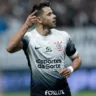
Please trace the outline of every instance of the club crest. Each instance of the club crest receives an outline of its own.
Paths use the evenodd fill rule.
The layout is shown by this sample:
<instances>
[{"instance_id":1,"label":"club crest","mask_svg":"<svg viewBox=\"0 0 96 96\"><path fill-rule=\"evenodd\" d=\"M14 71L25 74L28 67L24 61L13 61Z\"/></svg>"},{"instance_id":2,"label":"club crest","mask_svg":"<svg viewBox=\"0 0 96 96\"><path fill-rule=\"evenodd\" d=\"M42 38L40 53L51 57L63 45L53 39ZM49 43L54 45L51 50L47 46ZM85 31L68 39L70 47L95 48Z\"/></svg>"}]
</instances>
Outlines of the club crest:
<instances>
[{"instance_id":1,"label":"club crest","mask_svg":"<svg viewBox=\"0 0 96 96\"><path fill-rule=\"evenodd\" d=\"M53 43L56 45L56 50L59 51L63 51L64 49L62 45L62 41L59 42L59 41Z\"/></svg>"}]
</instances>

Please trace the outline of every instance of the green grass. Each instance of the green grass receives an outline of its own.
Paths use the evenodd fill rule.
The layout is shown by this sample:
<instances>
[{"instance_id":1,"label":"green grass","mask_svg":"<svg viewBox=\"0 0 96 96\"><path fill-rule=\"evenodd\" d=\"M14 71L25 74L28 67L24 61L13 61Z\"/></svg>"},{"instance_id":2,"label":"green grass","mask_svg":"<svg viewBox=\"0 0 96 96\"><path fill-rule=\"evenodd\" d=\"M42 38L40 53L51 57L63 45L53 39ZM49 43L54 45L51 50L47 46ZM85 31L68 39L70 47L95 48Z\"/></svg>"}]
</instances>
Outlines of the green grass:
<instances>
[{"instance_id":1,"label":"green grass","mask_svg":"<svg viewBox=\"0 0 96 96\"><path fill-rule=\"evenodd\" d=\"M1 96L30 96L29 92L18 92L20 93L14 92L16 93L5 93L2 95L0 95ZM96 96L96 92L84 91L86 92L81 92L71 95L74 96Z\"/></svg>"},{"instance_id":2,"label":"green grass","mask_svg":"<svg viewBox=\"0 0 96 96\"><path fill-rule=\"evenodd\" d=\"M1 96L30 96L30 93L28 92L14 92L10 93L5 93Z\"/></svg>"},{"instance_id":3,"label":"green grass","mask_svg":"<svg viewBox=\"0 0 96 96\"><path fill-rule=\"evenodd\" d=\"M71 96L96 96L96 92L88 91L84 91L86 92L80 92L73 95Z\"/></svg>"}]
</instances>

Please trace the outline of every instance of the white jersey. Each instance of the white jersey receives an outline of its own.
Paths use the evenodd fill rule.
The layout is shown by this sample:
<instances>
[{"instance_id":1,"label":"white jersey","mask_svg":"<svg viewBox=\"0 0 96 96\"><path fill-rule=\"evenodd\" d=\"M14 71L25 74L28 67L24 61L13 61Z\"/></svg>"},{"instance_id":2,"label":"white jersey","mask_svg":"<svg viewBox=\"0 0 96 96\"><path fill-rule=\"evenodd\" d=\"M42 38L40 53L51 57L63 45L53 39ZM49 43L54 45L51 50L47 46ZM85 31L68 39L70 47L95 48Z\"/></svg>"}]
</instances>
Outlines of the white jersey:
<instances>
[{"instance_id":1,"label":"white jersey","mask_svg":"<svg viewBox=\"0 0 96 96\"><path fill-rule=\"evenodd\" d=\"M55 90L54 88L56 88L56 85L60 85L62 87L57 87L59 88L58 90L64 89L63 88L64 86L59 82L57 83L58 79L59 80L65 79L63 78L65 77L59 74L61 68L64 68L65 62L64 64L66 54L71 58L75 58L73 57L77 55L77 53L76 49L70 38L69 34L64 31L59 31L55 29L50 30L50 31L49 35L45 36L40 35L36 30L37 29L35 29L30 32L27 32L24 37L23 40L24 46L23 48L25 53L27 57L27 58L31 73L31 86L33 91L39 92L36 90L47 90L51 88Z\"/></svg>"}]
</instances>

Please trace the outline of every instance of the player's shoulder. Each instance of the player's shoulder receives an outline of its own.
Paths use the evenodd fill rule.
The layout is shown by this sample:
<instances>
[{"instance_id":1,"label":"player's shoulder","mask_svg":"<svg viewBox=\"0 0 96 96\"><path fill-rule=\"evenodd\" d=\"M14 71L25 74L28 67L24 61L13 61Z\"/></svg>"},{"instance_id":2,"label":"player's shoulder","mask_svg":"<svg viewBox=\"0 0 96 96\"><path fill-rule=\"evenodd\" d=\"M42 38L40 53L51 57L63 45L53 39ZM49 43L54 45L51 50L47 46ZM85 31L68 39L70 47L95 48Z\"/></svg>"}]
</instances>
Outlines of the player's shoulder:
<instances>
[{"instance_id":1,"label":"player's shoulder","mask_svg":"<svg viewBox=\"0 0 96 96\"><path fill-rule=\"evenodd\" d=\"M30 37L34 31L34 28L33 30L27 31L24 36Z\"/></svg>"},{"instance_id":2,"label":"player's shoulder","mask_svg":"<svg viewBox=\"0 0 96 96\"><path fill-rule=\"evenodd\" d=\"M69 37L68 38L70 37L68 33L68 32L61 30L55 29L51 29L52 31L52 33L59 35L61 35L65 37Z\"/></svg>"}]
</instances>

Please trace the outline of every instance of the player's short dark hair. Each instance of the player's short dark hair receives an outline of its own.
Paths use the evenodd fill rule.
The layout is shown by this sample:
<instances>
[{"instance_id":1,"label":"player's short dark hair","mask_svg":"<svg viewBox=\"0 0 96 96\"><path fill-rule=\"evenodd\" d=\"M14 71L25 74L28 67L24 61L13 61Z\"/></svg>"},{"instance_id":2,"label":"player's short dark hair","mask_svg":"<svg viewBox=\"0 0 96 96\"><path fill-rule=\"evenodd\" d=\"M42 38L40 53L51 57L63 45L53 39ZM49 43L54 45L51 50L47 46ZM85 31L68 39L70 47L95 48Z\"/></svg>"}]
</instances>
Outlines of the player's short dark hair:
<instances>
[{"instance_id":1,"label":"player's short dark hair","mask_svg":"<svg viewBox=\"0 0 96 96\"><path fill-rule=\"evenodd\" d=\"M34 4L33 9L32 7L31 13L32 13L37 10L36 16L38 16L43 13L43 12L42 8L46 7L50 7L51 4L49 0L41 0L37 3L39 4Z\"/></svg>"}]
</instances>

